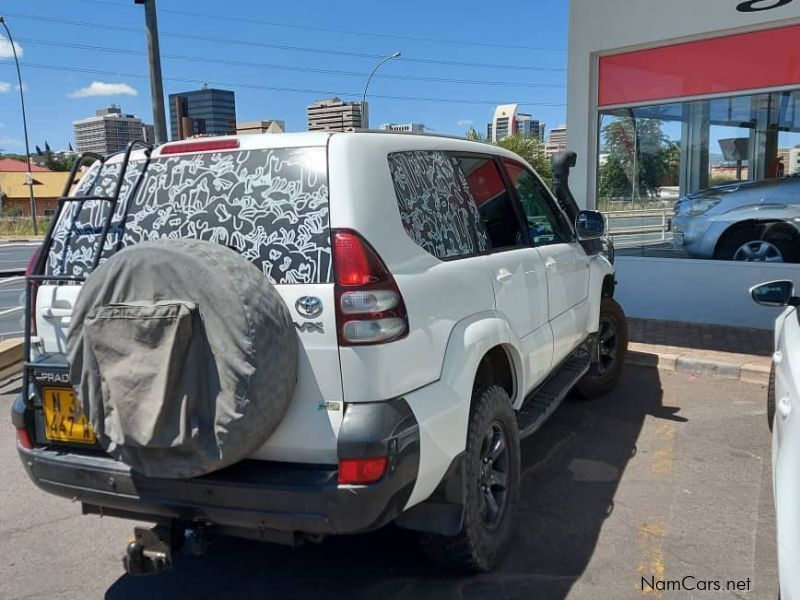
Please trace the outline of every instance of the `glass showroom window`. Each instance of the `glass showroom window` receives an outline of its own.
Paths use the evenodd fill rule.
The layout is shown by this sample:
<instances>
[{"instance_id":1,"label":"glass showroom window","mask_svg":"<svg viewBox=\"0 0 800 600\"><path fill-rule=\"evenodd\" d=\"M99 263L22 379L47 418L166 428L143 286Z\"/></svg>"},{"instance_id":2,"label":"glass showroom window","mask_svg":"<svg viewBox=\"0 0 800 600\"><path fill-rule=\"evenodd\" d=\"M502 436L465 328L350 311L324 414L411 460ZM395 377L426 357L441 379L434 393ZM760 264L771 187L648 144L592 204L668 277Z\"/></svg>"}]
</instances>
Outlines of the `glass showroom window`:
<instances>
[{"instance_id":1,"label":"glass showroom window","mask_svg":"<svg viewBox=\"0 0 800 600\"><path fill-rule=\"evenodd\" d=\"M609 213L610 230L622 254L763 262L800 262L800 89L798 90L606 110L600 112L597 194L599 208Z\"/></svg>"}]
</instances>

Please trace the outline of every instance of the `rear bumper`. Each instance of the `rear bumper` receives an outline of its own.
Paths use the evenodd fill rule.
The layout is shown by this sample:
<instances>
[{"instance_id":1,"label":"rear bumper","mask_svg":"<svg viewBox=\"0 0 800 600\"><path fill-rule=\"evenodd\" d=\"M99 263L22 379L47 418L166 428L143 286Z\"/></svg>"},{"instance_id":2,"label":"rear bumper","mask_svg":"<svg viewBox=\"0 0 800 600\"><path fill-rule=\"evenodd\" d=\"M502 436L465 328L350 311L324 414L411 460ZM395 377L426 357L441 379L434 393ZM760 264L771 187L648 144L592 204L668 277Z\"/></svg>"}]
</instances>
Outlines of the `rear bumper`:
<instances>
[{"instance_id":1,"label":"rear bumper","mask_svg":"<svg viewBox=\"0 0 800 600\"><path fill-rule=\"evenodd\" d=\"M108 456L45 448L26 449L18 445L20 459L33 482L44 491L83 502L85 511L156 521L173 520L211 525L233 534L275 539L274 533L339 534L363 532L382 526L397 517L406 505L417 477L420 449L418 424L403 398L386 402L348 406L340 432L338 450L340 458L388 457L389 465L383 478L372 485L338 486L336 465L305 465L249 460L205 476L183 480L147 478Z\"/></svg>"}]
</instances>

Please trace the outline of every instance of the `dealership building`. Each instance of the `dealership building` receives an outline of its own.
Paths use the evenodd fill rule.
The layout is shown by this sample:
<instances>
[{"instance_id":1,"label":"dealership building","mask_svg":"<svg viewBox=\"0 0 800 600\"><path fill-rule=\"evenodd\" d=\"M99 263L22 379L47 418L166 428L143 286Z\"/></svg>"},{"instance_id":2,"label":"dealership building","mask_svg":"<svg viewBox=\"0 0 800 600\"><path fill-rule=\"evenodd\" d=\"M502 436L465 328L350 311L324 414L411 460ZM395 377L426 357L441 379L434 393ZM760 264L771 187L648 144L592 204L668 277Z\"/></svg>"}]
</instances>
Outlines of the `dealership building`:
<instances>
[{"instance_id":1,"label":"dealership building","mask_svg":"<svg viewBox=\"0 0 800 600\"><path fill-rule=\"evenodd\" d=\"M609 212L612 231L626 220L628 234L664 224L659 236L614 236L621 248L617 260L620 298L630 316L770 328L776 311L755 308L747 293L749 285L782 278L800 280L800 178L792 178L800 148L800 0L571 0L568 90L568 148L578 153L578 163L570 178L578 202Z\"/></svg>"}]
</instances>

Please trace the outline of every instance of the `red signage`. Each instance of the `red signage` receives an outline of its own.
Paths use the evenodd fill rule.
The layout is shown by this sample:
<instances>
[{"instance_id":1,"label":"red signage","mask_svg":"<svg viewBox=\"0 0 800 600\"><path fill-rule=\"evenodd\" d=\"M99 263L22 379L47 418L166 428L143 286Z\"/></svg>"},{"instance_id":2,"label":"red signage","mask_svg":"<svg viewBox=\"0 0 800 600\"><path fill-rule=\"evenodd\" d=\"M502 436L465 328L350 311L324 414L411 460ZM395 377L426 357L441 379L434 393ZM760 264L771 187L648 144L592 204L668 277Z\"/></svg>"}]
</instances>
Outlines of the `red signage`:
<instances>
[{"instance_id":1,"label":"red signage","mask_svg":"<svg viewBox=\"0 0 800 600\"><path fill-rule=\"evenodd\" d=\"M733 92L800 84L800 24L768 30L746 33L600 57L598 102L600 106L639 103L709 94Z\"/></svg>"}]
</instances>

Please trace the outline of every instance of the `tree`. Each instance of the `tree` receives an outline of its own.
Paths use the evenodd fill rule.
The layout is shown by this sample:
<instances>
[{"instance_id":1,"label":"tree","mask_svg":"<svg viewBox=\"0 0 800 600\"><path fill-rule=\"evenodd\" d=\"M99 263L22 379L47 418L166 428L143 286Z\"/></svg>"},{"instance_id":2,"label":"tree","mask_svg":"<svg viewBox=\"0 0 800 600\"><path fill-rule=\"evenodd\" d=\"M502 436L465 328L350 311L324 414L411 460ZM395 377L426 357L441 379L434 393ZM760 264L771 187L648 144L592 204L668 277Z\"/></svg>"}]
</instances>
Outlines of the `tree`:
<instances>
[{"instance_id":1,"label":"tree","mask_svg":"<svg viewBox=\"0 0 800 600\"><path fill-rule=\"evenodd\" d=\"M468 131L466 132L465 136L468 140L477 141L485 141L485 139L474 127L470 127Z\"/></svg>"},{"instance_id":2,"label":"tree","mask_svg":"<svg viewBox=\"0 0 800 600\"><path fill-rule=\"evenodd\" d=\"M630 199L656 197L660 194L661 187L669 185L677 185L679 176L680 154L678 146L663 134L661 121L654 119L617 118L605 125L601 131L606 159L599 169L599 191L601 197Z\"/></svg>"},{"instance_id":3,"label":"tree","mask_svg":"<svg viewBox=\"0 0 800 600\"><path fill-rule=\"evenodd\" d=\"M527 161L537 172L549 187L552 179L552 168L550 160L545 153L544 145L542 141L537 138L513 135L498 141L497 145L517 154Z\"/></svg>"}]
</instances>

